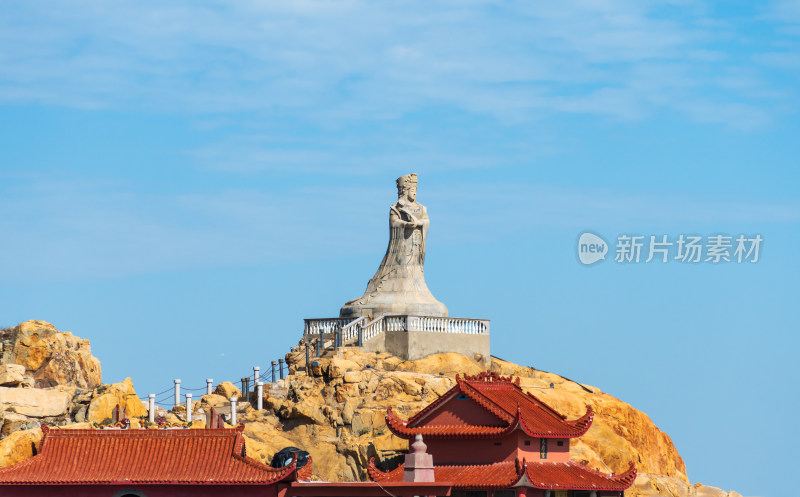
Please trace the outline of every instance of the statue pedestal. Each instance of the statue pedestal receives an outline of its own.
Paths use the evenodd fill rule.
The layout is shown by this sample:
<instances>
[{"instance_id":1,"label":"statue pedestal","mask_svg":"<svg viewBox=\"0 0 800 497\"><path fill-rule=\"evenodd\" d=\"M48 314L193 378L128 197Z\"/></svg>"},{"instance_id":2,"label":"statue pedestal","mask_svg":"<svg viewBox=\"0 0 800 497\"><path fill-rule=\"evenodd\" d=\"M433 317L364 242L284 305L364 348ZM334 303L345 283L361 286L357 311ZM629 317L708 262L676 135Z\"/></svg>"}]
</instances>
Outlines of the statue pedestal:
<instances>
[{"instance_id":1,"label":"statue pedestal","mask_svg":"<svg viewBox=\"0 0 800 497\"><path fill-rule=\"evenodd\" d=\"M362 316L352 320L340 318L305 319L304 341L308 343L324 340L324 349L334 348L336 340L339 347L356 346L360 343L362 350L369 352L386 352L406 360L416 360L432 354L454 352L473 358L480 355L480 360L490 361L490 320L417 315L390 315L382 314L373 320Z\"/></svg>"}]
</instances>

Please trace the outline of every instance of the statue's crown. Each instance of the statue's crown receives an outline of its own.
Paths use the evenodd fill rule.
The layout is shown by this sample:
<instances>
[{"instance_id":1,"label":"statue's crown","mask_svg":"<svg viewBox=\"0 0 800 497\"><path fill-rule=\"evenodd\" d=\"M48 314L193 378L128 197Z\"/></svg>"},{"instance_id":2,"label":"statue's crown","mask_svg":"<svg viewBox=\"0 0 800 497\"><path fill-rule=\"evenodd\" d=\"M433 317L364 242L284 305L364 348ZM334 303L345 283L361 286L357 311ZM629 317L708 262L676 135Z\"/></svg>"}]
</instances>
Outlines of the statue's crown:
<instances>
[{"instance_id":1,"label":"statue's crown","mask_svg":"<svg viewBox=\"0 0 800 497\"><path fill-rule=\"evenodd\" d=\"M398 189L401 190L417 184L417 173L412 173L410 174L404 175L396 179Z\"/></svg>"}]
</instances>

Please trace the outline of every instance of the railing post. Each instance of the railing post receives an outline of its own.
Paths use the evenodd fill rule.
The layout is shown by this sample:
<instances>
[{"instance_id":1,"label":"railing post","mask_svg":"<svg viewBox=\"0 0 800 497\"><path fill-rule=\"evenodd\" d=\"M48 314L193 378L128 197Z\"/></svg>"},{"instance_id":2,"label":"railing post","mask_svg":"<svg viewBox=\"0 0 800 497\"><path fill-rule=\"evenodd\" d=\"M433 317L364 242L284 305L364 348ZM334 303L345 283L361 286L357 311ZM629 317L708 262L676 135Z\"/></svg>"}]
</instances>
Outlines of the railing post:
<instances>
[{"instance_id":1,"label":"railing post","mask_svg":"<svg viewBox=\"0 0 800 497\"><path fill-rule=\"evenodd\" d=\"M233 395L230 399L231 405L231 424L235 426L236 426L237 422L237 398Z\"/></svg>"},{"instance_id":2,"label":"railing post","mask_svg":"<svg viewBox=\"0 0 800 497\"><path fill-rule=\"evenodd\" d=\"M325 335L324 330L320 330L320 343L319 341L320 347L318 350L318 354L320 354L320 348L323 348L324 348L325 344L324 345L325 339Z\"/></svg>"},{"instance_id":3,"label":"railing post","mask_svg":"<svg viewBox=\"0 0 800 497\"><path fill-rule=\"evenodd\" d=\"M249 377L246 377L241 379L242 383L242 391L243 397L245 401L249 401Z\"/></svg>"},{"instance_id":4,"label":"railing post","mask_svg":"<svg viewBox=\"0 0 800 497\"><path fill-rule=\"evenodd\" d=\"M305 344L305 371L307 375L309 374L310 354L309 348L309 344L307 341Z\"/></svg>"},{"instance_id":5,"label":"railing post","mask_svg":"<svg viewBox=\"0 0 800 497\"><path fill-rule=\"evenodd\" d=\"M316 357L319 358L321 357L321 339L317 339L315 343L316 347Z\"/></svg>"},{"instance_id":6,"label":"railing post","mask_svg":"<svg viewBox=\"0 0 800 497\"><path fill-rule=\"evenodd\" d=\"M276 361L272 361L271 364L271 372L272 382L274 383L276 380Z\"/></svg>"},{"instance_id":7,"label":"railing post","mask_svg":"<svg viewBox=\"0 0 800 497\"><path fill-rule=\"evenodd\" d=\"M148 394L148 419L149 423L155 423L155 400L156 394Z\"/></svg>"},{"instance_id":8,"label":"railing post","mask_svg":"<svg viewBox=\"0 0 800 497\"><path fill-rule=\"evenodd\" d=\"M263 409L263 382L259 380L256 384L257 396L257 410L260 410L259 411Z\"/></svg>"},{"instance_id":9,"label":"railing post","mask_svg":"<svg viewBox=\"0 0 800 497\"><path fill-rule=\"evenodd\" d=\"M179 379L174 379L174 406L176 406L180 404L180 386L181 380Z\"/></svg>"},{"instance_id":10,"label":"railing post","mask_svg":"<svg viewBox=\"0 0 800 497\"><path fill-rule=\"evenodd\" d=\"M279 376L281 380L284 379L283 366L283 359L278 359L279 371Z\"/></svg>"},{"instance_id":11,"label":"railing post","mask_svg":"<svg viewBox=\"0 0 800 497\"><path fill-rule=\"evenodd\" d=\"M333 339L334 351L338 351L339 347L339 342L341 334L341 331L338 329L334 331L333 335Z\"/></svg>"},{"instance_id":12,"label":"railing post","mask_svg":"<svg viewBox=\"0 0 800 497\"><path fill-rule=\"evenodd\" d=\"M206 381L207 385L206 392L207 395L211 395L212 393L212 389L213 379L208 378Z\"/></svg>"},{"instance_id":13,"label":"railing post","mask_svg":"<svg viewBox=\"0 0 800 497\"><path fill-rule=\"evenodd\" d=\"M258 366L254 366L253 369L254 373L254 377L253 381L254 387L256 384L260 379L260 367Z\"/></svg>"},{"instance_id":14,"label":"railing post","mask_svg":"<svg viewBox=\"0 0 800 497\"><path fill-rule=\"evenodd\" d=\"M363 347L363 329L359 324L358 333L358 347Z\"/></svg>"},{"instance_id":15,"label":"railing post","mask_svg":"<svg viewBox=\"0 0 800 497\"><path fill-rule=\"evenodd\" d=\"M191 422L192 420L192 395L191 393L187 393L186 395L185 393L186 401L186 418L187 422Z\"/></svg>"}]
</instances>

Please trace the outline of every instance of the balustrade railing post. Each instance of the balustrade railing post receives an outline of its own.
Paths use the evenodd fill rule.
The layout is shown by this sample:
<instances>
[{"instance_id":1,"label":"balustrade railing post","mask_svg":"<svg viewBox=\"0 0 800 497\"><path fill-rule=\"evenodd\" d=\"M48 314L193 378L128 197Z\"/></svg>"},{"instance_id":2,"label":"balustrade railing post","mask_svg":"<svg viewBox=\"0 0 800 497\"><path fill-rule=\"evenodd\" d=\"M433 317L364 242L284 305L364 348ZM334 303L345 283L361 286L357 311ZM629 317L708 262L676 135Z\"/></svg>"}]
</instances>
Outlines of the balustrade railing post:
<instances>
[{"instance_id":1,"label":"balustrade railing post","mask_svg":"<svg viewBox=\"0 0 800 497\"><path fill-rule=\"evenodd\" d=\"M359 325L358 332L358 347L363 347L363 328L360 326Z\"/></svg>"},{"instance_id":2,"label":"balustrade railing post","mask_svg":"<svg viewBox=\"0 0 800 497\"><path fill-rule=\"evenodd\" d=\"M174 406L176 406L180 404L180 386L181 380L179 379L174 379Z\"/></svg>"},{"instance_id":3,"label":"balustrade railing post","mask_svg":"<svg viewBox=\"0 0 800 497\"><path fill-rule=\"evenodd\" d=\"M271 364L271 374L272 382L274 383L276 380L276 361L272 361Z\"/></svg>"},{"instance_id":4,"label":"balustrade railing post","mask_svg":"<svg viewBox=\"0 0 800 497\"><path fill-rule=\"evenodd\" d=\"M243 386L242 390L244 401L249 402L249 396L250 378L248 377L244 377L246 378L242 378L242 386Z\"/></svg>"},{"instance_id":5,"label":"balustrade railing post","mask_svg":"<svg viewBox=\"0 0 800 497\"><path fill-rule=\"evenodd\" d=\"M191 423L192 419L192 395L191 393L187 393L186 395L185 393L186 401L186 421Z\"/></svg>"},{"instance_id":6,"label":"balustrade railing post","mask_svg":"<svg viewBox=\"0 0 800 497\"><path fill-rule=\"evenodd\" d=\"M253 385L255 386L258 381L259 381L260 373L260 367L258 366L254 366L253 368L254 374Z\"/></svg>"},{"instance_id":7,"label":"balustrade railing post","mask_svg":"<svg viewBox=\"0 0 800 497\"><path fill-rule=\"evenodd\" d=\"M148 419L149 423L155 423L155 400L156 394L148 394Z\"/></svg>"},{"instance_id":8,"label":"balustrade railing post","mask_svg":"<svg viewBox=\"0 0 800 497\"><path fill-rule=\"evenodd\" d=\"M309 342L305 342L305 371L307 375L309 374L310 356L309 346Z\"/></svg>"},{"instance_id":9,"label":"balustrade railing post","mask_svg":"<svg viewBox=\"0 0 800 497\"><path fill-rule=\"evenodd\" d=\"M257 392L256 391L257 399L257 410L260 410L259 411L263 409L263 382L259 380L256 384L256 388Z\"/></svg>"},{"instance_id":10,"label":"balustrade railing post","mask_svg":"<svg viewBox=\"0 0 800 497\"><path fill-rule=\"evenodd\" d=\"M317 339L315 343L316 347L316 357L319 358L321 357L321 350L322 346L321 343L322 341L320 337L319 339Z\"/></svg>"},{"instance_id":11,"label":"balustrade railing post","mask_svg":"<svg viewBox=\"0 0 800 497\"><path fill-rule=\"evenodd\" d=\"M207 395L211 395L212 393L213 379L209 378L205 380L207 384L206 393Z\"/></svg>"},{"instance_id":12,"label":"balustrade railing post","mask_svg":"<svg viewBox=\"0 0 800 497\"><path fill-rule=\"evenodd\" d=\"M278 359L279 371L279 376L282 381L284 379L283 364L283 359Z\"/></svg>"},{"instance_id":13,"label":"balustrade railing post","mask_svg":"<svg viewBox=\"0 0 800 497\"><path fill-rule=\"evenodd\" d=\"M231 406L231 424L235 426L236 426L237 422L237 399L234 395L230 398Z\"/></svg>"}]
</instances>

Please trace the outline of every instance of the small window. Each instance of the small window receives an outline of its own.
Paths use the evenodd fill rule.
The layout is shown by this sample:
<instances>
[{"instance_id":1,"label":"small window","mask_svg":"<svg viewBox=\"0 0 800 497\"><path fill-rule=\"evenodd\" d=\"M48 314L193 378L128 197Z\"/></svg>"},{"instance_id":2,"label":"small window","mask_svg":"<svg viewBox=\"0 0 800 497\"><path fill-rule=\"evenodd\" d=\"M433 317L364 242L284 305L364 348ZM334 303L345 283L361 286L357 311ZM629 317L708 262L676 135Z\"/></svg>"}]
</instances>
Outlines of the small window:
<instances>
[{"instance_id":1,"label":"small window","mask_svg":"<svg viewBox=\"0 0 800 497\"><path fill-rule=\"evenodd\" d=\"M467 400L468 398L468 396L464 394L461 394L457 396L456 400Z\"/></svg>"},{"instance_id":2,"label":"small window","mask_svg":"<svg viewBox=\"0 0 800 497\"><path fill-rule=\"evenodd\" d=\"M529 446L531 445L531 441L529 440L525 440L524 443L525 446Z\"/></svg>"},{"instance_id":3,"label":"small window","mask_svg":"<svg viewBox=\"0 0 800 497\"><path fill-rule=\"evenodd\" d=\"M562 447L560 446L564 446L564 441L559 440L557 443L557 446Z\"/></svg>"},{"instance_id":4,"label":"small window","mask_svg":"<svg viewBox=\"0 0 800 497\"><path fill-rule=\"evenodd\" d=\"M548 439L544 438L540 438L540 459L547 459L548 445Z\"/></svg>"}]
</instances>

